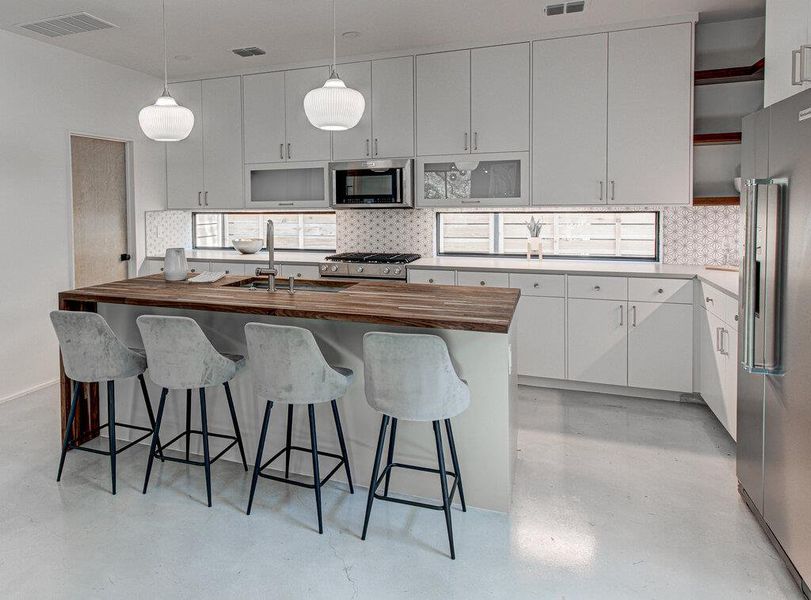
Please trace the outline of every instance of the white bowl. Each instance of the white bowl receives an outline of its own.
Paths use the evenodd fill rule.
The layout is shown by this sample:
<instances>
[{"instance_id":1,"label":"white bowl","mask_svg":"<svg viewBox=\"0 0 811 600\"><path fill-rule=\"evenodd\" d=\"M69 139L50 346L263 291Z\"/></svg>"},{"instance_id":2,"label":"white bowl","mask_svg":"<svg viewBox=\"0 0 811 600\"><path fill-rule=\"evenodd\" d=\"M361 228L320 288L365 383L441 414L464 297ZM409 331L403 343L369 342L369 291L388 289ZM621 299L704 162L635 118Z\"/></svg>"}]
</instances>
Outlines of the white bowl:
<instances>
[{"instance_id":1,"label":"white bowl","mask_svg":"<svg viewBox=\"0 0 811 600\"><path fill-rule=\"evenodd\" d=\"M236 238L231 240L233 247L241 253L244 254L252 254L258 252L262 247L265 241L261 238Z\"/></svg>"}]
</instances>

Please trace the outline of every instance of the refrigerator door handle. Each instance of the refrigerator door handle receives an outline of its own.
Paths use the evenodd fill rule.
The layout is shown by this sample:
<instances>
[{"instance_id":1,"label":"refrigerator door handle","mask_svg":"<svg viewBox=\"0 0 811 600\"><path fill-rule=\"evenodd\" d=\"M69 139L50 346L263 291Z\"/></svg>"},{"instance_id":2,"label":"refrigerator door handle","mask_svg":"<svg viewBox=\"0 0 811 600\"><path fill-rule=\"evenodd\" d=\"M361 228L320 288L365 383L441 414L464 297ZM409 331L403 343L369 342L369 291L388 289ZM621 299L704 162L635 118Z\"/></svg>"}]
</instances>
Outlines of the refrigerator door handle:
<instances>
[{"instance_id":1,"label":"refrigerator door handle","mask_svg":"<svg viewBox=\"0 0 811 600\"><path fill-rule=\"evenodd\" d=\"M783 222L783 210L789 182L785 177L764 179L747 179L746 184L746 220L745 253L743 264L742 312L743 346L742 366L748 372L756 374L777 375L782 374L780 351L780 323L781 289L780 282L782 254ZM767 187L770 192L765 211L761 209L760 187ZM757 338L757 319L761 319L763 341ZM759 223L760 216L765 216L765 222ZM763 260L758 260L759 250ZM775 196L770 195L772 190L776 192Z\"/></svg>"}]
</instances>

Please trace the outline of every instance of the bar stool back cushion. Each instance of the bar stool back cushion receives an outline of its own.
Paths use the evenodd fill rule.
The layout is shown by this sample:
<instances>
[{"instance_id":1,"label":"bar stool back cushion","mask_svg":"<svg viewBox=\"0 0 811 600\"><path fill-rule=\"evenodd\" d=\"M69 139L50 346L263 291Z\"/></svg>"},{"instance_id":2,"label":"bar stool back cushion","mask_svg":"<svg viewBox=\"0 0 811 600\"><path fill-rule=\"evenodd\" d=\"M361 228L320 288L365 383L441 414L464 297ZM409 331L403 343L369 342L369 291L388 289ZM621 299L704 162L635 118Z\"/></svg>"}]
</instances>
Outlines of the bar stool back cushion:
<instances>
[{"instance_id":1,"label":"bar stool back cushion","mask_svg":"<svg viewBox=\"0 0 811 600\"><path fill-rule=\"evenodd\" d=\"M468 387L458 376L452 363L446 343L438 336L426 334L406 334L370 332L364 335L363 345L366 399L370 406L379 412L398 419L414 421L431 421L449 419L465 410L470 405L470 395Z\"/></svg>"},{"instance_id":2,"label":"bar stool back cushion","mask_svg":"<svg viewBox=\"0 0 811 600\"><path fill-rule=\"evenodd\" d=\"M312 404L332 401L344 395L353 378L352 370L329 366L323 356L312 333L305 328L249 322L244 328L253 377L255 392L262 399L291 404Z\"/></svg>"},{"instance_id":3,"label":"bar stool back cushion","mask_svg":"<svg viewBox=\"0 0 811 600\"><path fill-rule=\"evenodd\" d=\"M225 356L215 349L195 320L187 317L173 316L143 315L136 319L146 351L150 378L159 386L170 389L181 389L202 388L220 385L231 380L239 370L241 357L236 362Z\"/></svg>"},{"instance_id":4,"label":"bar stool back cushion","mask_svg":"<svg viewBox=\"0 0 811 600\"><path fill-rule=\"evenodd\" d=\"M60 345L65 373L71 380L79 382L97 382L128 378L142 374L146 368L146 357L124 345L115 334L102 316L92 312L67 311L57 310L49 314Z\"/></svg>"}]
</instances>

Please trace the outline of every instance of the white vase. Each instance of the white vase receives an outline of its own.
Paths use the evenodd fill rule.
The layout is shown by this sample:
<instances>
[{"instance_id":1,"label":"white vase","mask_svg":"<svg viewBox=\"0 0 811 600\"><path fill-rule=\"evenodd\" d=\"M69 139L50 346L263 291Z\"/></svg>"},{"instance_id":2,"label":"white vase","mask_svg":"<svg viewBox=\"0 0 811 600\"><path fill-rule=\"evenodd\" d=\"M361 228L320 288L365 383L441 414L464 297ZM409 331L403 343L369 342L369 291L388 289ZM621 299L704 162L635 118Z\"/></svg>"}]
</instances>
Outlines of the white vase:
<instances>
[{"instance_id":1,"label":"white vase","mask_svg":"<svg viewBox=\"0 0 811 600\"><path fill-rule=\"evenodd\" d=\"M165 253L164 268L164 276L167 281L182 281L187 278L189 269L184 248L168 248Z\"/></svg>"},{"instance_id":2,"label":"white vase","mask_svg":"<svg viewBox=\"0 0 811 600\"><path fill-rule=\"evenodd\" d=\"M530 260L533 254L537 254L540 261L543 256L541 237L527 237L527 259Z\"/></svg>"}]
</instances>

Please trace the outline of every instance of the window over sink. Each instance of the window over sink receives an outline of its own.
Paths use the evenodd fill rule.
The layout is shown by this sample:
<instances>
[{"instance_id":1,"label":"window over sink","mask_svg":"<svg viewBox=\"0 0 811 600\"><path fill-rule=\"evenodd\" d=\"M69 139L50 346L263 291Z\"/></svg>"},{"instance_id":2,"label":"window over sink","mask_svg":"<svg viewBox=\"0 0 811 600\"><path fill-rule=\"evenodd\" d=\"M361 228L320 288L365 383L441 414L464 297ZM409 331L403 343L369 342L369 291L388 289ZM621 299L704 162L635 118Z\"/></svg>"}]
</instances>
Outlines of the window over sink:
<instances>
[{"instance_id":1,"label":"window over sink","mask_svg":"<svg viewBox=\"0 0 811 600\"><path fill-rule=\"evenodd\" d=\"M541 239L544 256L563 258L657 260L659 256L659 215L658 211L622 212L593 211L556 212L438 212L436 226L438 254L449 255L526 256L528 231L526 224L533 218L541 223Z\"/></svg>"},{"instance_id":2,"label":"window over sink","mask_svg":"<svg viewBox=\"0 0 811 600\"><path fill-rule=\"evenodd\" d=\"M235 238L246 238L250 237L265 238L267 220L272 219L274 223L275 243L275 250L297 250L334 251L336 247L336 218L334 212L317 212L283 213L194 213L192 221L193 245L194 249L232 249L231 240Z\"/></svg>"}]
</instances>

